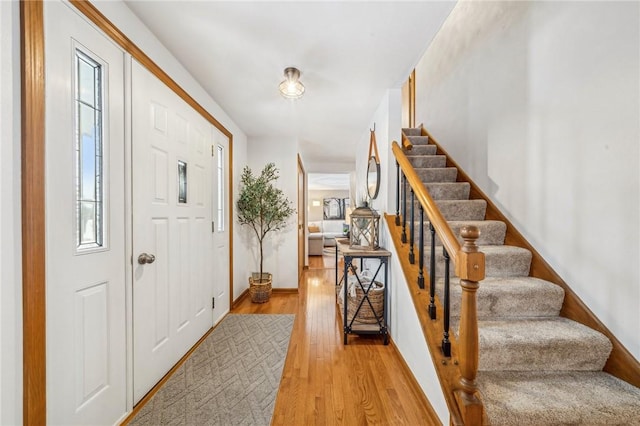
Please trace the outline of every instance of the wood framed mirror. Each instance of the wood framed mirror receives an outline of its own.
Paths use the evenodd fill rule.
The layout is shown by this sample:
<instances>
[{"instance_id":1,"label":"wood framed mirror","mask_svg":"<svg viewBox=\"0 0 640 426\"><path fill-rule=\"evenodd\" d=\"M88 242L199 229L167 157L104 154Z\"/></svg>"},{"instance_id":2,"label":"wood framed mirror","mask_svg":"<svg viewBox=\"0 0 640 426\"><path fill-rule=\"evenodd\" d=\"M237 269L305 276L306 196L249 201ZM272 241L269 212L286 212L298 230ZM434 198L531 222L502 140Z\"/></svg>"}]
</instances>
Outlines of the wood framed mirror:
<instances>
[{"instance_id":1,"label":"wood framed mirror","mask_svg":"<svg viewBox=\"0 0 640 426\"><path fill-rule=\"evenodd\" d=\"M379 191L380 183L380 164L375 156L370 156L367 169L367 189L370 199L376 199Z\"/></svg>"},{"instance_id":2,"label":"wood framed mirror","mask_svg":"<svg viewBox=\"0 0 640 426\"><path fill-rule=\"evenodd\" d=\"M380 183L380 163L375 134L375 122L372 129L370 129L370 140L368 157L368 161L366 181L367 192L370 200L376 199L379 191Z\"/></svg>"}]
</instances>

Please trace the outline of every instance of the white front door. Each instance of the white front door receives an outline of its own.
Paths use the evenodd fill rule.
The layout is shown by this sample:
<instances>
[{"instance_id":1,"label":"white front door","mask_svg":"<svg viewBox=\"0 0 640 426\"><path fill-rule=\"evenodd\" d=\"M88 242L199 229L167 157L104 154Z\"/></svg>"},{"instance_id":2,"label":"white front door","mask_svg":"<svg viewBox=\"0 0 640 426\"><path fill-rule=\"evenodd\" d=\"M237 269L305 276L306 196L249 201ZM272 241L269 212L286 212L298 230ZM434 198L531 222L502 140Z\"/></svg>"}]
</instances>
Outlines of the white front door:
<instances>
[{"instance_id":1,"label":"white front door","mask_svg":"<svg viewBox=\"0 0 640 426\"><path fill-rule=\"evenodd\" d=\"M229 217L230 208L229 203L229 138L217 129L213 127L214 161L214 168L212 189L213 193L215 230L214 237L214 263L216 272L214 282L215 308L213 314L214 323L221 319L223 315L229 311L232 297L229 280L229 222L234 219Z\"/></svg>"},{"instance_id":2,"label":"white front door","mask_svg":"<svg viewBox=\"0 0 640 426\"><path fill-rule=\"evenodd\" d=\"M138 402L203 335L212 325L213 257L212 206L211 200L212 162L211 125L164 84L134 60L132 70L132 124L133 236L133 313L134 401Z\"/></svg>"},{"instance_id":3,"label":"white front door","mask_svg":"<svg viewBox=\"0 0 640 426\"><path fill-rule=\"evenodd\" d=\"M126 411L125 245L124 118L123 52L66 5L60 2L44 2L46 98L46 158L45 162L46 192L46 325L47 419L50 424L114 424L122 418Z\"/></svg>"}]
</instances>

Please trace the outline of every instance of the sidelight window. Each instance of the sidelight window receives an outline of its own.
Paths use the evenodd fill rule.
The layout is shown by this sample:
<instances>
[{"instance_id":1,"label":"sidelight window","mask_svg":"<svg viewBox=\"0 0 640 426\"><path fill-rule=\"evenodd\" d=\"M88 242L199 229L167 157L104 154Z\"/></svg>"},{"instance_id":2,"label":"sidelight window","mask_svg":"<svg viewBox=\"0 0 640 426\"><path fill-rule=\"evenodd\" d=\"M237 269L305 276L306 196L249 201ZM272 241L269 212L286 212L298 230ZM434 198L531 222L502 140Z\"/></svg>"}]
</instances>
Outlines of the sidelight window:
<instances>
[{"instance_id":1,"label":"sidelight window","mask_svg":"<svg viewBox=\"0 0 640 426\"><path fill-rule=\"evenodd\" d=\"M75 115L75 167L76 219L77 249L101 248L105 245L104 202L103 121L103 66L81 51L76 49L75 60Z\"/></svg>"}]
</instances>

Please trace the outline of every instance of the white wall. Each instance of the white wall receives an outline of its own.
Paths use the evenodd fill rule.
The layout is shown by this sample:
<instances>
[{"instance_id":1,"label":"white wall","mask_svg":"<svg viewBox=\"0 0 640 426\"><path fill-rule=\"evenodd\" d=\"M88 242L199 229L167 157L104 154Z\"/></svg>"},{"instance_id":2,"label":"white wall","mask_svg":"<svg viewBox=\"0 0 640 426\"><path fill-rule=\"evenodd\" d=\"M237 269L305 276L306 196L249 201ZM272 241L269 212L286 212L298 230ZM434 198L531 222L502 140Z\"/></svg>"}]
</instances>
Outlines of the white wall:
<instances>
[{"instance_id":1,"label":"white wall","mask_svg":"<svg viewBox=\"0 0 640 426\"><path fill-rule=\"evenodd\" d=\"M19 2L0 2L0 61L3 65L0 69L0 190L2 196L0 200L0 365L0 424L13 425L22 424L22 323L21 236L20 143L20 57L19 34Z\"/></svg>"},{"instance_id":2,"label":"white wall","mask_svg":"<svg viewBox=\"0 0 640 426\"><path fill-rule=\"evenodd\" d=\"M381 180L378 196L370 205L382 215L385 212L395 214L395 192L396 170L395 161L391 149L391 142L401 140L401 88L395 88L387 90L370 122L370 130L375 125L376 142L380 159ZM366 193L366 178L370 137L369 129L363 129L363 134L356 148L356 201L359 205Z\"/></svg>"},{"instance_id":3,"label":"white wall","mask_svg":"<svg viewBox=\"0 0 640 426\"><path fill-rule=\"evenodd\" d=\"M393 252L389 262L388 297L388 313L389 331L393 341L443 424L449 424L449 412L440 383L425 340L420 322L412 300L398 256ZM380 239L381 245L389 249L393 247L392 239L385 221L383 226L381 222Z\"/></svg>"},{"instance_id":4,"label":"white wall","mask_svg":"<svg viewBox=\"0 0 640 426\"><path fill-rule=\"evenodd\" d=\"M640 359L639 193L640 87L639 78L640 18L638 2L506 2L459 2L417 67L417 122L424 122L426 127L593 311L636 357Z\"/></svg>"},{"instance_id":5,"label":"white wall","mask_svg":"<svg viewBox=\"0 0 640 426\"><path fill-rule=\"evenodd\" d=\"M109 1L96 1L92 3L173 79L201 105L233 134L233 189L236 194L241 173L247 157L247 139L244 133L177 60L171 54L130 10L125 3L119 0L111 0ZM235 250L233 267L234 275L234 299L238 297L243 290L249 286L246 280L248 276L249 266L239 250ZM233 213L232 217L234 221L234 247L241 248L241 234Z\"/></svg>"},{"instance_id":6,"label":"white wall","mask_svg":"<svg viewBox=\"0 0 640 426\"><path fill-rule=\"evenodd\" d=\"M297 200L297 160L298 144L294 138L276 138L262 137L260 138L249 138L247 164L252 170L254 174L259 174L266 164L273 162L279 170L279 178L276 183L277 187L281 189L297 211L289 220L286 229L268 234L264 241L264 271L274 274L272 286L276 288L298 288L298 273ZM242 236L236 251L236 258L242 258L250 272L259 270L259 256L255 234L246 226L238 226ZM243 284L247 289L249 273L244 277L237 277L238 284L243 280ZM243 168L244 164L237 167Z\"/></svg>"}]
</instances>

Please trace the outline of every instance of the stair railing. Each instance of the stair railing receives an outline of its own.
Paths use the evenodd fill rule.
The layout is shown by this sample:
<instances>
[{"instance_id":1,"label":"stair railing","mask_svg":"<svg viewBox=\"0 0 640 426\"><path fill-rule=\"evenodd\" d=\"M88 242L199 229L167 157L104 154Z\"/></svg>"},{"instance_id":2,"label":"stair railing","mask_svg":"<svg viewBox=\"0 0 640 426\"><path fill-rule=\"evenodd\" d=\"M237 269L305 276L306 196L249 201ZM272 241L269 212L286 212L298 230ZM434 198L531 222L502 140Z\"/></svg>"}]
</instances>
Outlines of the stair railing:
<instances>
[{"instance_id":1,"label":"stair railing","mask_svg":"<svg viewBox=\"0 0 640 426\"><path fill-rule=\"evenodd\" d=\"M462 294L458 343L459 370L460 376L452 392L456 403L455 411L459 411L464 425L478 425L482 423L483 410L482 403L477 395L478 389L475 380L478 369L478 333L476 291L479 287L478 282L484 279L485 269L485 261L484 254L478 251L476 241L480 234L479 230L473 226L464 227L460 232L465 244L461 245L398 143L394 141L391 147L396 160L398 181L396 187L399 195L401 187L399 177L402 176L402 186L401 197L396 196L396 224L402 223L402 242L407 244L406 231L407 183L411 191L411 215L410 230L411 234L410 263L414 264L413 239L413 212L414 198L419 202L420 212L420 222L418 287L424 288L423 261L424 253L423 230L424 212L428 217L431 236L431 253L429 277L430 301L428 309L431 318L436 319L435 292L435 237L439 238L443 246L445 262L445 282L443 306L443 338L441 346L444 356L451 357L451 344L449 340L449 258L455 265L455 271L461 282ZM402 203L402 218L398 217L400 210L400 203ZM407 140L403 133L403 143Z\"/></svg>"}]
</instances>

